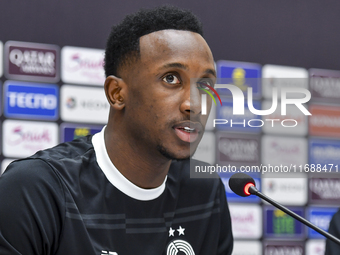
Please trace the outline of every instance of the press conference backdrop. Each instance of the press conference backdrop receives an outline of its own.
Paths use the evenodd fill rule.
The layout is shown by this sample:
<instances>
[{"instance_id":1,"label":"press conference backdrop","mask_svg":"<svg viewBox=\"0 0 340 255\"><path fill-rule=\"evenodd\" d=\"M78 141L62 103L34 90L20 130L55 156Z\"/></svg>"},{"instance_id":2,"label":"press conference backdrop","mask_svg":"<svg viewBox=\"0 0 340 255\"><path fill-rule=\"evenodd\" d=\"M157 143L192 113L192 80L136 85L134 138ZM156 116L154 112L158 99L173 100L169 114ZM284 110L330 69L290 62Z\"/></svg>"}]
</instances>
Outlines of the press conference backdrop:
<instances>
[{"instance_id":1,"label":"press conference backdrop","mask_svg":"<svg viewBox=\"0 0 340 255\"><path fill-rule=\"evenodd\" d=\"M239 166L280 165L332 164L340 166L340 60L339 55L340 35L334 32L340 30L339 3L329 1L327 5L310 1L275 3L267 1L210 2L208 8L205 2L189 1L185 3L173 1L175 5L193 10L203 21L206 38L215 56L218 76L222 78L232 78L234 83L245 92L251 86L254 92L254 107L258 109L268 109L272 99L271 88L285 86L307 88L313 95L307 106L312 115L308 118L299 111L288 109L288 115L283 119L296 119L299 125L294 129L284 128L279 124L274 130L265 125L257 128L239 125L217 125L216 129L210 125L196 153L197 157L204 154L211 164L233 164ZM149 0L143 3L106 1L100 3L89 1L69 1L64 0L53 3L44 1L26 2L13 1L0 4L0 65L1 107L1 172L14 159L28 156L39 150L82 136L99 132L107 120L109 107L103 91L104 73L102 68L105 43L110 27L124 16L142 7L157 6L159 2ZM234 254L323 254L325 241L319 234L306 228L285 214L262 202L256 197L240 198L231 192L227 184L230 175L222 173L221 177L225 185L231 213L235 243ZM327 231L330 218L335 213L340 202L340 177L326 175L312 176L306 173L298 178L265 178L261 175L253 174L261 191ZM212 116L219 119L233 119L231 98L222 94L223 106L212 109ZM240 122L262 118L247 110ZM282 119L278 109L268 119Z\"/></svg>"}]
</instances>

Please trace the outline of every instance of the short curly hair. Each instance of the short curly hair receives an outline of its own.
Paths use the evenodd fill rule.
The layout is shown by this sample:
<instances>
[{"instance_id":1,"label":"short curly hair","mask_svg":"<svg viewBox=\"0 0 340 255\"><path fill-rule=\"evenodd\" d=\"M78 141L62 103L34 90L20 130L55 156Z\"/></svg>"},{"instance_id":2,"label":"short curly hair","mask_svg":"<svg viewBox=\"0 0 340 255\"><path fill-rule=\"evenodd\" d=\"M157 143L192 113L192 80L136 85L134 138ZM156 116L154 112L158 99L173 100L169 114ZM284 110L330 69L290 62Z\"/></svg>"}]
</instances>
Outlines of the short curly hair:
<instances>
[{"instance_id":1,"label":"short curly hair","mask_svg":"<svg viewBox=\"0 0 340 255\"><path fill-rule=\"evenodd\" d=\"M112 27L111 32L108 38L106 47L104 68L106 76L113 75L118 76L119 69L122 65L127 64L131 61L136 60L140 57L140 51L139 38L150 33L162 30L170 29L190 31L197 33L203 36L202 24L196 16L192 12L175 7L166 5L152 9L143 9L134 14L126 16L121 23Z\"/></svg>"}]
</instances>

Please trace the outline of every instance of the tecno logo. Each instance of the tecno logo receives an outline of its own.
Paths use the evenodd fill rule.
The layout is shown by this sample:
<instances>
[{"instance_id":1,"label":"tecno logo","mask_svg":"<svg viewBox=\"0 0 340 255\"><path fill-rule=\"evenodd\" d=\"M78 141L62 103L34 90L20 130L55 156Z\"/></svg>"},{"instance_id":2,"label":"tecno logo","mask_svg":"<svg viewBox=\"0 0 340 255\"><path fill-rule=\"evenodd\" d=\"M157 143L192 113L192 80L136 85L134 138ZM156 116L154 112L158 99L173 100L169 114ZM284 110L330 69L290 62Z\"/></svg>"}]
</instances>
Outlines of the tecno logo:
<instances>
[{"instance_id":1,"label":"tecno logo","mask_svg":"<svg viewBox=\"0 0 340 255\"><path fill-rule=\"evenodd\" d=\"M311 93L307 89L301 88L281 88L281 115L287 115L287 105L294 105L305 115L312 115L306 108L303 104L308 102L311 97ZM214 119L213 126L220 125L224 125L228 124L232 127L236 125L246 127L262 127L266 123L274 127L276 122L281 122L282 127L294 127L298 125L298 121L291 119L250 119L246 124L246 120L236 122L231 119ZM232 97L233 105L232 115L245 115L245 98L244 94L242 90L236 86L231 84L216 84L215 87L217 89L228 89L231 93ZM272 101L270 109L255 109L253 101L253 91L252 87L247 87L247 102L248 108L246 112L249 110L252 114L261 116L273 114L278 106L278 90L275 86L272 90ZM207 108L206 96L202 95L201 102L201 109L202 115L206 115L206 106ZM297 93L302 96L299 98L287 98L290 93Z\"/></svg>"},{"instance_id":2,"label":"tecno logo","mask_svg":"<svg viewBox=\"0 0 340 255\"><path fill-rule=\"evenodd\" d=\"M49 94L48 95L42 94L29 93L21 92L8 92L7 95L9 99L9 106L14 107L24 108L37 109L41 108L42 109L55 109L57 105L57 99L55 95Z\"/></svg>"},{"instance_id":3,"label":"tecno logo","mask_svg":"<svg viewBox=\"0 0 340 255\"><path fill-rule=\"evenodd\" d=\"M58 86L49 84L39 84L9 81L5 83L5 115L8 117L15 117L43 119L51 119L53 120L58 118L58 100L59 90Z\"/></svg>"}]
</instances>

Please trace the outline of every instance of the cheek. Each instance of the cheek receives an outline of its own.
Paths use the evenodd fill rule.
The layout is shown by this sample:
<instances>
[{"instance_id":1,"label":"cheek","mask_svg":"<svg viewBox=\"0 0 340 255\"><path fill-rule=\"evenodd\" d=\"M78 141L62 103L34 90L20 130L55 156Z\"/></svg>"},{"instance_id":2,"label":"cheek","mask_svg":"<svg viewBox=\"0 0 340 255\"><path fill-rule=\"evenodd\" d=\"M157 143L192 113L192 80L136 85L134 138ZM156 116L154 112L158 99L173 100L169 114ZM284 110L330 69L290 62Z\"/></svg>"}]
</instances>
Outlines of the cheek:
<instances>
[{"instance_id":1,"label":"cheek","mask_svg":"<svg viewBox=\"0 0 340 255\"><path fill-rule=\"evenodd\" d=\"M153 99L148 107L148 112L145 114L148 114L150 119L152 119L155 125L157 122L158 125L162 123L158 123L161 120L164 113L164 110L161 105L159 100L155 99Z\"/></svg>"},{"instance_id":2,"label":"cheek","mask_svg":"<svg viewBox=\"0 0 340 255\"><path fill-rule=\"evenodd\" d=\"M165 129L172 125L171 123L175 120L180 118L177 113L177 116L176 114L176 110L168 101L164 99L161 99L157 100L157 99L152 101L152 102L148 107L149 111L145 114L148 114L151 121L154 125L156 129L157 128Z\"/></svg>"}]
</instances>

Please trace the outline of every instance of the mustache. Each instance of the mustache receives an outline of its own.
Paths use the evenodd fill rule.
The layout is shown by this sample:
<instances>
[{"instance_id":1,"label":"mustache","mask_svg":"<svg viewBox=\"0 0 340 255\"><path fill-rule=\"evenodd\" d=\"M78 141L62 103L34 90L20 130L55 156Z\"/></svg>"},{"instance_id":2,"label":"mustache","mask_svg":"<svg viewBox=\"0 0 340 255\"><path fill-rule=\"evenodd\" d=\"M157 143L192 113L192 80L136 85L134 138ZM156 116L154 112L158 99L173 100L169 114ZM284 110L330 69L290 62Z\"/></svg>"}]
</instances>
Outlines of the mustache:
<instances>
[{"instance_id":1,"label":"mustache","mask_svg":"<svg viewBox=\"0 0 340 255\"><path fill-rule=\"evenodd\" d=\"M192 122L197 123L201 126L203 133L205 130L205 124L202 124L201 120L199 116L182 116L184 117L173 120L168 124L172 127L177 124L181 122Z\"/></svg>"}]
</instances>

